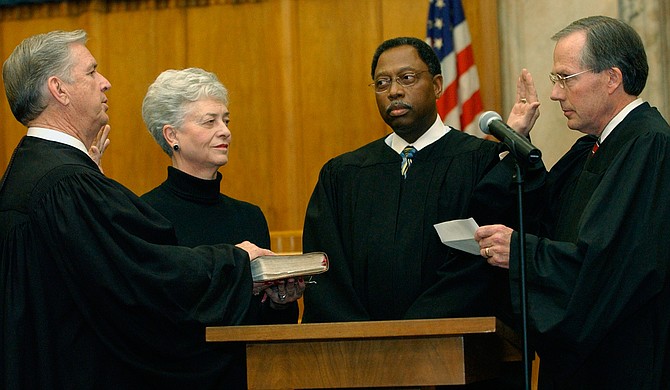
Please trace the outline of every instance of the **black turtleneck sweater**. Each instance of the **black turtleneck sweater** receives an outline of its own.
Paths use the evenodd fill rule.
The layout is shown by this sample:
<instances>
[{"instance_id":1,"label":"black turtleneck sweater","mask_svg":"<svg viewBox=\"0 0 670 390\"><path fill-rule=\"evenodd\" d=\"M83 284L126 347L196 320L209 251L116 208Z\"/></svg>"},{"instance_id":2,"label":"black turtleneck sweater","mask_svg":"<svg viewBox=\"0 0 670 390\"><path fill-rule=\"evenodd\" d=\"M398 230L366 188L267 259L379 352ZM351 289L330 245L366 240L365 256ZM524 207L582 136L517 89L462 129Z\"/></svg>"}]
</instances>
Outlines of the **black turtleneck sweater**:
<instances>
[{"instance_id":1,"label":"black turtleneck sweater","mask_svg":"<svg viewBox=\"0 0 670 390\"><path fill-rule=\"evenodd\" d=\"M160 213L174 224L175 231L180 245L191 247L224 243L231 244L237 244L246 240L264 248L270 248L270 237L267 222L260 208L253 204L235 199L220 193L221 174L218 172L215 180L204 180L190 175L173 167L168 167L168 176L166 181L141 197Z\"/></svg>"}]
</instances>

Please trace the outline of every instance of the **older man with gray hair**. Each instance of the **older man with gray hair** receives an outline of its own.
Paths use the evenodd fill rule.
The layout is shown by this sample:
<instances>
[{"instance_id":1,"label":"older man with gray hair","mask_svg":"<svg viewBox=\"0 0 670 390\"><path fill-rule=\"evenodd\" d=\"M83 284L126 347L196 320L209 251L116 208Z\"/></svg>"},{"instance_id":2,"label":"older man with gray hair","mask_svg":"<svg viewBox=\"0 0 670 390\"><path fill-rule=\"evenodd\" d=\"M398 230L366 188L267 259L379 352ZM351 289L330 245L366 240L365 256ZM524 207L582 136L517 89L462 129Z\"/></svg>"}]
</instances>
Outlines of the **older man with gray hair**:
<instances>
[{"instance_id":1,"label":"older man with gray hair","mask_svg":"<svg viewBox=\"0 0 670 390\"><path fill-rule=\"evenodd\" d=\"M193 249L177 246L173 225L126 188L103 175L87 152L96 142L96 135L108 123L106 91L112 86L98 71L96 61L85 45L88 35L82 30L70 32L58 31L33 36L21 42L3 65L3 78L10 107L17 120L28 127L27 136L20 140L0 185L0 383L1 389L52 388L96 389L143 388L223 388L228 368L221 357L224 346L205 344L204 330L207 325L235 325L245 323L253 291L249 259L273 253L250 244L201 246Z\"/></svg>"}]
</instances>

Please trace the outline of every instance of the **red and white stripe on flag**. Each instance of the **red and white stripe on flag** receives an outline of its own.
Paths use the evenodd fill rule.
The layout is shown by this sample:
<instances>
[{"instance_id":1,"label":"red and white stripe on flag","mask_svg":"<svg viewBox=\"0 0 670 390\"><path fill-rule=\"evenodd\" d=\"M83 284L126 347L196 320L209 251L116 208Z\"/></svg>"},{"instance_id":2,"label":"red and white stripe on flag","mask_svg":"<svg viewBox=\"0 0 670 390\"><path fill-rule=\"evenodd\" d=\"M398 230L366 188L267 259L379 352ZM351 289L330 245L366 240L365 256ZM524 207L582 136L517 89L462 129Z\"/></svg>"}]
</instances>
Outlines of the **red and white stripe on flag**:
<instances>
[{"instance_id":1,"label":"red and white stripe on flag","mask_svg":"<svg viewBox=\"0 0 670 390\"><path fill-rule=\"evenodd\" d=\"M484 138L486 136L478 129L477 117L483 110L479 89L479 80L471 45L471 38L468 26L463 10L461 0L429 0L429 12L427 24L427 35L426 42L432 47L440 59L444 91L438 102L438 111L444 123L455 128Z\"/></svg>"}]
</instances>

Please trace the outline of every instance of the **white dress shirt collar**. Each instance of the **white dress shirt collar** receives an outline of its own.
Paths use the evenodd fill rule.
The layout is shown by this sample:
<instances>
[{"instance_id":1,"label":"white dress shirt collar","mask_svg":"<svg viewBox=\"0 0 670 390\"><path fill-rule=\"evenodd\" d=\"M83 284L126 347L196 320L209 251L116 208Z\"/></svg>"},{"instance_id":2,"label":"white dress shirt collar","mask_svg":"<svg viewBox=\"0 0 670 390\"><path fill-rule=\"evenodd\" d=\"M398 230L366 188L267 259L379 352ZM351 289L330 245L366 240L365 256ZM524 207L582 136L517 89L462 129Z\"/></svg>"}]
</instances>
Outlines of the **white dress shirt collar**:
<instances>
[{"instance_id":1,"label":"white dress shirt collar","mask_svg":"<svg viewBox=\"0 0 670 390\"><path fill-rule=\"evenodd\" d=\"M29 127L27 132L27 136L29 136L51 141L57 142L71 146L76 148L80 150L89 156L88 152L85 146L82 141L68 134L55 130L45 128L37 127Z\"/></svg>"},{"instance_id":2,"label":"white dress shirt collar","mask_svg":"<svg viewBox=\"0 0 670 390\"><path fill-rule=\"evenodd\" d=\"M411 145L415 147L418 151L428 146L438 140L450 131L450 127L444 124L438 115L433 125L418 139L413 143ZM410 144L394 132L385 139L386 144L399 154L401 153L404 148Z\"/></svg>"}]
</instances>

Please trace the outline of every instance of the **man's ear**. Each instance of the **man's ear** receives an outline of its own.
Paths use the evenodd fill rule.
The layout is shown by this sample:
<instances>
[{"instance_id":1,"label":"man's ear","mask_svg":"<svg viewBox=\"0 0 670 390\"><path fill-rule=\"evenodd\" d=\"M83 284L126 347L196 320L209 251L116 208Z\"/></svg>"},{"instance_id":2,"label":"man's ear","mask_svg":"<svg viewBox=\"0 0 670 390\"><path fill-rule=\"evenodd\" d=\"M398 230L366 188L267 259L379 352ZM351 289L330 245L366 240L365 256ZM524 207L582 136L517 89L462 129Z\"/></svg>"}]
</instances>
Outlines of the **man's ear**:
<instances>
[{"instance_id":1,"label":"man's ear","mask_svg":"<svg viewBox=\"0 0 670 390\"><path fill-rule=\"evenodd\" d=\"M623 84L623 76L620 68L616 67L612 67L606 70L608 77L608 82L607 84L609 93L612 93Z\"/></svg>"},{"instance_id":2,"label":"man's ear","mask_svg":"<svg viewBox=\"0 0 670 390\"><path fill-rule=\"evenodd\" d=\"M64 82L56 76L51 76L47 81L47 88L49 92L53 97L56 100L61 104L66 105L70 103L70 98Z\"/></svg>"},{"instance_id":3,"label":"man's ear","mask_svg":"<svg viewBox=\"0 0 670 390\"><path fill-rule=\"evenodd\" d=\"M443 92L443 76L440 74L433 76L433 81L432 79L434 89L435 91L435 99L439 99Z\"/></svg>"}]
</instances>

